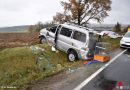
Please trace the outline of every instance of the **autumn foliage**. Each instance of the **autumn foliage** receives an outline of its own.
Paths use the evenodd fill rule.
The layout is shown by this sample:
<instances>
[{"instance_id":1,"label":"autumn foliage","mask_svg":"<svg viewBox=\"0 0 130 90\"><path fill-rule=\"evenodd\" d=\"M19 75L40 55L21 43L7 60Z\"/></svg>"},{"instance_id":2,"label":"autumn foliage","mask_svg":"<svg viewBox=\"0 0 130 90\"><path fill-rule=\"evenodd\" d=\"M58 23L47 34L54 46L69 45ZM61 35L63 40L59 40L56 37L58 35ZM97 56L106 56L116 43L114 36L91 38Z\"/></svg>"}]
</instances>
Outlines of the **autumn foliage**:
<instances>
[{"instance_id":1,"label":"autumn foliage","mask_svg":"<svg viewBox=\"0 0 130 90\"><path fill-rule=\"evenodd\" d=\"M108 11L112 10L111 9L111 1L109 0L69 0L67 1L61 1L61 5L63 6L64 10L64 12L62 13L58 12L57 11L56 16L53 17L53 20L56 22L61 23L68 22L72 22L76 23L80 25L81 24L85 24L89 23L90 20L96 20L98 22L104 21L103 20L107 15L108 17Z\"/></svg>"}]
</instances>

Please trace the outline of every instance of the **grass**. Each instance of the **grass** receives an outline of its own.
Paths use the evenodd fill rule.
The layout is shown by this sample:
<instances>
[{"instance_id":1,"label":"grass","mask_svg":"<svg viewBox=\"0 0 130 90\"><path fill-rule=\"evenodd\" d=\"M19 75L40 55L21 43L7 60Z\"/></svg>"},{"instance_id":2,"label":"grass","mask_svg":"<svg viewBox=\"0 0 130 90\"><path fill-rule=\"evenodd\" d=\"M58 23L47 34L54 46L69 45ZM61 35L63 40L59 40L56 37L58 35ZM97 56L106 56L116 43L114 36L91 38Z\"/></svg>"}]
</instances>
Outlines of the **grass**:
<instances>
[{"instance_id":1,"label":"grass","mask_svg":"<svg viewBox=\"0 0 130 90\"><path fill-rule=\"evenodd\" d=\"M120 42L121 38L118 38L114 39L107 36L103 37L103 40L101 41L106 42L107 42L111 44L111 50L114 50L120 47Z\"/></svg>"},{"instance_id":2,"label":"grass","mask_svg":"<svg viewBox=\"0 0 130 90\"><path fill-rule=\"evenodd\" d=\"M44 78L55 74L61 71L69 68L76 67L76 66L81 64L81 61L73 62L69 62L66 57L67 57L65 53L61 52L58 53L52 52L50 47L49 46L37 45L39 47L43 47L45 49L44 54L45 55L41 55L38 51L38 53L33 53L30 47L26 47L8 48L1 51L0 52L0 86L14 86L18 88L16 89L20 89L22 87L26 88L28 84L36 82L43 79ZM41 62L37 64L36 63L38 57L43 57L44 60L50 62ZM50 65L51 68L41 67L39 64L41 63L43 65L51 64Z\"/></svg>"}]
</instances>

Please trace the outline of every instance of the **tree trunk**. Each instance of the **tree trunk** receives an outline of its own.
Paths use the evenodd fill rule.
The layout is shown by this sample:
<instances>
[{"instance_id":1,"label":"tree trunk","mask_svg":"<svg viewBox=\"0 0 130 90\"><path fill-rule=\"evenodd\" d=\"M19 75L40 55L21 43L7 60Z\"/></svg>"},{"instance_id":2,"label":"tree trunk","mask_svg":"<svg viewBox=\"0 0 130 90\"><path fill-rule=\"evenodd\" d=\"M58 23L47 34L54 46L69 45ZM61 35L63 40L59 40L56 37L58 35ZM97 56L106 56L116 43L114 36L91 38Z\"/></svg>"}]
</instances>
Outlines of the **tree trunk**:
<instances>
[{"instance_id":1,"label":"tree trunk","mask_svg":"<svg viewBox=\"0 0 130 90\"><path fill-rule=\"evenodd\" d=\"M81 24L80 19L80 12L78 8L78 25L80 25Z\"/></svg>"}]
</instances>

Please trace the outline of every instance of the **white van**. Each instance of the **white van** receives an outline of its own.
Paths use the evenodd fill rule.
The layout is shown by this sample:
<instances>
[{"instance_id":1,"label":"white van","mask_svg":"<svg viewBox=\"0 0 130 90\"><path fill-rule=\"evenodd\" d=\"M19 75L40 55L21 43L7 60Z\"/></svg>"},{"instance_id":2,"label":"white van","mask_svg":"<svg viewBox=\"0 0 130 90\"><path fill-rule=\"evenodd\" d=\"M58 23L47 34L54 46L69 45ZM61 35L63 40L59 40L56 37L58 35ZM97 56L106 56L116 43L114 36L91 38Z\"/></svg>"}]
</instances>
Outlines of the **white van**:
<instances>
[{"instance_id":1,"label":"white van","mask_svg":"<svg viewBox=\"0 0 130 90\"><path fill-rule=\"evenodd\" d=\"M123 37L120 42L120 47L123 48L130 48L130 31L126 33Z\"/></svg>"},{"instance_id":2,"label":"white van","mask_svg":"<svg viewBox=\"0 0 130 90\"><path fill-rule=\"evenodd\" d=\"M52 45L56 46L56 48L67 53L68 55L68 59L71 61L73 61L77 59L81 59L85 60L91 58L93 54L92 53L91 51L95 51L94 50L95 41L93 32L94 30L92 29L79 26L75 25L67 24L59 24L61 25L52 26L54 27L46 28L41 30L40 33L39 37L41 41L41 43L44 43L45 40L49 40L47 41L53 44Z\"/></svg>"}]
</instances>

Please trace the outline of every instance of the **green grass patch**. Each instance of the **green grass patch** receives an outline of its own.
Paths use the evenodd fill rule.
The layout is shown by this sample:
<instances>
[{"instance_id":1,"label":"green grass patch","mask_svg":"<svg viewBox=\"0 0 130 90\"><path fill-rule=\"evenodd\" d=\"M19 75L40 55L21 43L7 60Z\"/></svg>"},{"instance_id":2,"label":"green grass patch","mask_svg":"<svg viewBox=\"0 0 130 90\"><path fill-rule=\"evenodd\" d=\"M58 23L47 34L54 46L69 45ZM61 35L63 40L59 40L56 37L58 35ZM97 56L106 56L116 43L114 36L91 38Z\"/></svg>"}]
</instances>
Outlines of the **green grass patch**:
<instances>
[{"instance_id":1,"label":"green grass patch","mask_svg":"<svg viewBox=\"0 0 130 90\"><path fill-rule=\"evenodd\" d=\"M13 86L17 87L17 89L22 87L26 87L27 84L33 83L45 78L46 77L53 75L61 71L69 68L76 67L76 66L81 64L81 61L71 62L68 61L66 57L67 57L65 53L59 51L59 53L53 52L51 51L51 47L47 46L40 45L36 45L45 49L45 50L42 54L38 52L37 53L31 52L33 51L29 48L31 47L26 47L8 48L0 51L0 86ZM49 63L51 68L47 68L43 67L42 69L41 65L46 65L48 63ZM38 58L42 58L40 59L44 61L42 62L38 61L37 65L36 63L38 59ZM40 65L40 63L41 63L43 64ZM48 62L43 62L46 61Z\"/></svg>"},{"instance_id":2,"label":"green grass patch","mask_svg":"<svg viewBox=\"0 0 130 90\"><path fill-rule=\"evenodd\" d=\"M120 47L120 42L121 38L118 38L114 39L107 36L103 37L102 41L105 42L107 42L111 44L111 50L114 50Z\"/></svg>"}]
</instances>

